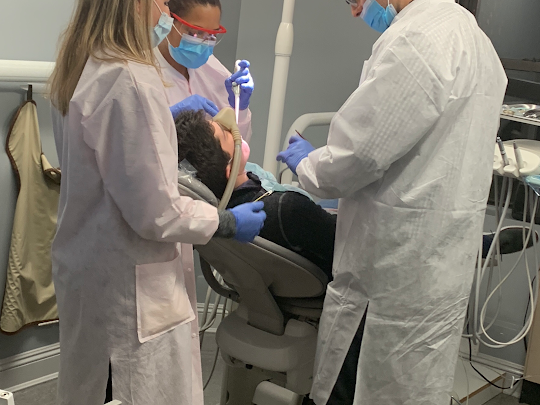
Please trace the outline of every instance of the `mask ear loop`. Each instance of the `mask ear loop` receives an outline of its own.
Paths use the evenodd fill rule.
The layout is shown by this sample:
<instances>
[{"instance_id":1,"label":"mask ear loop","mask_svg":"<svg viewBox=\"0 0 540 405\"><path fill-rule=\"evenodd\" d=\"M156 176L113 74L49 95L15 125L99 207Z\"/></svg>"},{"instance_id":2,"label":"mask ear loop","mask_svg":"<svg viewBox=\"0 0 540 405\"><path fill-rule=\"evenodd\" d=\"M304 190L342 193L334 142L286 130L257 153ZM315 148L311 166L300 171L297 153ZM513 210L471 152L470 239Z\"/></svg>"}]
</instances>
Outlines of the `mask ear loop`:
<instances>
[{"instance_id":1,"label":"mask ear loop","mask_svg":"<svg viewBox=\"0 0 540 405\"><path fill-rule=\"evenodd\" d=\"M168 34L166 38L168 43L172 48L176 48L179 47L183 37L183 35L178 29L175 24L175 22L173 22L172 26L180 36L180 38L179 45L176 47L173 46L170 42L168 38Z\"/></svg>"},{"instance_id":2,"label":"mask ear loop","mask_svg":"<svg viewBox=\"0 0 540 405\"><path fill-rule=\"evenodd\" d=\"M153 2L160 12L162 14L168 14L163 11L161 9L157 3L156 0L153 0Z\"/></svg>"}]
</instances>

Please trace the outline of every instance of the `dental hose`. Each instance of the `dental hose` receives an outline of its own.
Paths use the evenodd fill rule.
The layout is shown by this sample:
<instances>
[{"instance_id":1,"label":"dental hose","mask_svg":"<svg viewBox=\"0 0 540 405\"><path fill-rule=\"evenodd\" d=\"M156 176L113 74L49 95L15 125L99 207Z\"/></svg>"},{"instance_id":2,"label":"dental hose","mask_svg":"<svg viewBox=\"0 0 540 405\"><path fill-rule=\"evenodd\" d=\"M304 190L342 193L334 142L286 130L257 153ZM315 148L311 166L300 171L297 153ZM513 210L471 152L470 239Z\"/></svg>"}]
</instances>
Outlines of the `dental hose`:
<instances>
[{"instance_id":1,"label":"dental hose","mask_svg":"<svg viewBox=\"0 0 540 405\"><path fill-rule=\"evenodd\" d=\"M218 207L219 211L225 210L229 202L233 192L236 179L238 175L241 159L242 136L241 135L238 128L239 109L240 99L240 86L234 83L233 90L235 97L235 120L236 126L232 126L231 131L234 141L234 153L232 163L231 171L227 185ZM235 72L240 69L239 60L237 60L235 64Z\"/></svg>"},{"instance_id":2,"label":"dental hose","mask_svg":"<svg viewBox=\"0 0 540 405\"><path fill-rule=\"evenodd\" d=\"M218 206L218 210L225 210L227 206L232 195L239 170L241 161L241 154L242 138L238 128L233 128L231 131L234 141L234 152L231 171L227 185L222 198Z\"/></svg>"}]
</instances>

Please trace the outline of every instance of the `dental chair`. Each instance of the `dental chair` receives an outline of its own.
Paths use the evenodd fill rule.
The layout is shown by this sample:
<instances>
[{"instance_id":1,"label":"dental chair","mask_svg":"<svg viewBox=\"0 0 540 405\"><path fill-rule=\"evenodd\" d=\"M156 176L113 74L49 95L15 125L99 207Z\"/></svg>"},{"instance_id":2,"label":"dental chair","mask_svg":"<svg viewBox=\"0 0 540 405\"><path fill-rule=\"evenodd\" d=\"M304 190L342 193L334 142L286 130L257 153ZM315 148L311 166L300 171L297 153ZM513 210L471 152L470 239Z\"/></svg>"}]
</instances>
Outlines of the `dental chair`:
<instances>
[{"instance_id":1,"label":"dental chair","mask_svg":"<svg viewBox=\"0 0 540 405\"><path fill-rule=\"evenodd\" d=\"M210 287L217 293L237 303L235 310L222 320L217 330L216 340L228 370L223 383L221 405L299 405L311 389L317 338L317 327L321 314L326 286L329 280L323 271L305 258L265 239L258 237L251 244L242 244L233 240L214 238L207 245L194 247L199 253L202 272ZM217 206L218 200L206 186L191 176L179 174L179 190L181 194ZM222 276L224 282L220 283L213 274L212 267Z\"/></svg>"}]
</instances>

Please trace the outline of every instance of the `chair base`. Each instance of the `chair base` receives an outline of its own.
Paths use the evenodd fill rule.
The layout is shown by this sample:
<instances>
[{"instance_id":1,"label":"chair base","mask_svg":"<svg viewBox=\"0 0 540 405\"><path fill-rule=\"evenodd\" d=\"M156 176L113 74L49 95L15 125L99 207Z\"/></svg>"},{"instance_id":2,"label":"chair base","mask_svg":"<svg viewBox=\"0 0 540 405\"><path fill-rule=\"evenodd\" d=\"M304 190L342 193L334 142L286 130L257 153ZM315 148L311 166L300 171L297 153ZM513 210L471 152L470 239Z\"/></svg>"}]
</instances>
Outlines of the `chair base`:
<instances>
[{"instance_id":1,"label":"chair base","mask_svg":"<svg viewBox=\"0 0 540 405\"><path fill-rule=\"evenodd\" d=\"M299 395L304 395L310 392L312 383L312 377L317 340L317 330L313 325L293 319L288 321L283 336L277 336L250 326L247 320L247 313L241 306L221 322L217 332L216 340L225 361L229 366L242 368L250 371L254 368L262 370L263 374L259 382L268 379L264 374L282 375L284 379L283 387Z\"/></svg>"},{"instance_id":2,"label":"chair base","mask_svg":"<svg viewBox=\"0 0 540 405\"><path fill-rule=\"evenodd\" d=\"M300 405L304 402L305 397L283 387L286 383L286 376L280 373L270 372L256 368L249 369L245 367L240 367L227 365L222 382L221 405Z\"/></svg>"}]
</instances>

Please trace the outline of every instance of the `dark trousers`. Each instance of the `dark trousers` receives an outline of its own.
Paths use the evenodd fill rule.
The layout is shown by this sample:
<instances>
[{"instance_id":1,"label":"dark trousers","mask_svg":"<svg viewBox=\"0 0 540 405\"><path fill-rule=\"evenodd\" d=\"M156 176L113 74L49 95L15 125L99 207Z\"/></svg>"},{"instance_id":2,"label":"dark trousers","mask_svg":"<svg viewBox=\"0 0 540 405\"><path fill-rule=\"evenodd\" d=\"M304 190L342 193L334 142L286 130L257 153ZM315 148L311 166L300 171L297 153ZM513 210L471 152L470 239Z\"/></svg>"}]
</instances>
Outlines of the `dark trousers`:
<instances>
[{"instance_id":1,"label":"dark trousers","mask_svg":"<svg viewBox=\"0 0 540 405\"><path fill-rule=\"evenodd\" d=\"M341 369L331 394L327 403L327 405L352 405L354 401L357 374L357 370L360 351L366 318L366 314L365 313L357 331L354 337Z\"/></svg>"},{"instance_id":2,"label":"dark trousers","mask_svg":"<svg viewBox=\"0 0 540 405\"><path fill-rule=\"evenodd\" d=\"M109 373L107 385L106 390L105 404L112 401L113 400L112 393L112 373L111 364L109 361Z\"/></svg>"}]
</instances>

